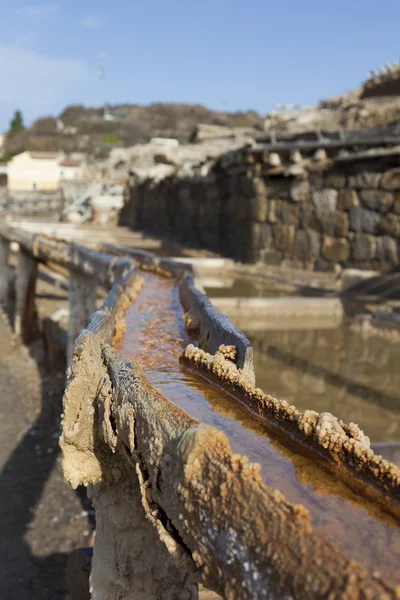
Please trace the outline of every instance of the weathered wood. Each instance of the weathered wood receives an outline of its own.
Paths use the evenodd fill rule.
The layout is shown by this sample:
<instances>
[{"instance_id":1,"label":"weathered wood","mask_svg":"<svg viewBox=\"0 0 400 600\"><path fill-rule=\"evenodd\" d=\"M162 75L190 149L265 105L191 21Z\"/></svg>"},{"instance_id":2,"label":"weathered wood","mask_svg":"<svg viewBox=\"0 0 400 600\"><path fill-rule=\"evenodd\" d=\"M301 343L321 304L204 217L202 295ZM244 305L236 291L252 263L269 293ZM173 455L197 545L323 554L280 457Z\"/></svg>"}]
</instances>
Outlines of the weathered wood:
<instances>
[{"instance_id":1,"label":"weathered wood","mask_svg":"<svg viewBox=\"0 0 400 600\"><path fill-rule=\"evenodd\" d=\"M184 567L169 554L174 552L173 539L169 550L159 536L150 519L157 520L150 513L146 513L143 503L140 480L135 470L118 452L113 458L113 467L118 474L112 485L99 483L93 488L92 497L96 512L97 531L95 541L92 569L90 580L93 600L104 599L116 600L120 598L140 600L147 600L151 598L159 598L165 600L198 600L198 587Z\"/></svg>"},{"instance_id":2,"label":"weathered wood","mask_svg":"<svg viewBox=\"0 0 400 600\"><path fill-rule=\"evenodd\" d=\"M35 313L35 291L37 275L37 261L29 254L24 250L20 248L18 255L16 279L16 298L14 324L14 330L16 335L21 338L24 344L29 344L31 337Z\"/></svg>"},{"instance_id":3,"label":"weathered wood","mask_svg":"<svg viewBox=\"0 0 400 600\"><path fill-rule=\"evenodd\" d=\"M219 312L213 305L206 294L197 288L193 275L187 272L180 280L180 300L186 312L186 323L189 328L198 330L200 347L211 354L215 353L221 344L226 345L235 345L238 353L237 363L250 385L255 383L255 377L253 363L253 350L249 340L232 322L229 318Z\"/></svg>"},{"instance_id":4,"label":"weathered wood","mask_svg":"<svg viewBox=\"0 0 400 600\"><path fill-rule=\"evenodd\" d=\"M282 494L265 486L256 467L240 456L233 454L225 435L212 428L200 425L151 387L138 366L124 360L104 342L114 328L115 307L124 303L122 297L126 290L115 287L107 305L77 342L64 403L63 447L65 476L75 485L94 483L93 493L100 523L95 543L95 571L92 578L93 598L145 597L144 585L134 577L135 570L153 569L152 562L142 559L152 535L141 528L146 518L182 569L225 597L242 599L291 597L303 600L332 597L368 597L376 600L395 598L395 591L356 562L350 560L314 530L307 511L286 501ZM218 327L218 320L210 315L209 327ZM165 598L179 597L177 590L169 596L169 582ZM154 587L156 598L159 583L157 572ZM122 564L128 566L122 575L118 566ZM141 498L143 511L139 511L138 494ZM139 537L136 544L135 534L137 527Z\"/></svg>"},{"instance_id":5,"label":"weathered wood","mask_svg":"<svg viewBox=\"0 0 400 600\"><path fill-rule=\"evenodd\" d=\"M0 304L3 309L9 318L11 317L11 308L12 300L11 296L12 290L12 273L9 267L9 241L1 237L0 238Z\"/></svg>"},{"instance_id":6,"label":"weathered wood","mask_svg":"<svg viewBox=\"0 0 400 600\"><path fill-rule=\"evenodd\" d=\"M71 271L69 282L69 314L68 331L67 354L67 361L71 359L75 342L81 331L87 327L91 316L96 311L97 288L94 280L76 271Z\"/></svg>"},{"instance_id":7,"label":"weathered wood","mask_svg":"<svg viewBox=\"0 0 400 600\"><path fill-rule=\"evenodd\" d=\"M246 599L294 597L304 600L327 597L346 597L395 598L395 592L370 575L358 563L350 561L333 546L314 531L307 511L290 503L279 493L264 485L259 474L258 467L249 463L246 459L233 454L225 435L213 428L199 424L149 386L137 365L126 362L107 346L102 353L111 380L112 400L104 419L114 422L112 439L104 437L116 450L120 449L128 464L139 465L140 471L146 474L146 494L151 500L151 507L171 523L170 529L189 551L197 566L196 576L208 587L225 597ZM129 477L135 478L133 467Z\"/></svg>"}]
</instances>

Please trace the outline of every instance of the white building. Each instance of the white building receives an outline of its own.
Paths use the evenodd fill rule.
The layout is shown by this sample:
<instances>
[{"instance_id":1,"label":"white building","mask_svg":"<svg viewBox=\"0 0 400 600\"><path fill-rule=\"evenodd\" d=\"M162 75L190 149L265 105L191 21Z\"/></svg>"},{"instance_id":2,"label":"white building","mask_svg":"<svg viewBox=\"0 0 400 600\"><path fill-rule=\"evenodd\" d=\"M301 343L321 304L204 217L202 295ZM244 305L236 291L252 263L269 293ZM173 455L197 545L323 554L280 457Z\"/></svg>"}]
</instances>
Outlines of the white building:
<instances>
[{"instance_id":1,"label":"white building","mask_svg":"<svg viewBox=\"0 0 400 600\"><path fill-rule=\"evenodd\" d=\"M31 192L54 193L59 191L62 179L75 179L81 177L81 170L83 161L79 158L66 157L65 154L57 152L34 152L26 151L13 157L8 163L8 190L10 195L15 194Z\"/></svg>"}]
</instances>

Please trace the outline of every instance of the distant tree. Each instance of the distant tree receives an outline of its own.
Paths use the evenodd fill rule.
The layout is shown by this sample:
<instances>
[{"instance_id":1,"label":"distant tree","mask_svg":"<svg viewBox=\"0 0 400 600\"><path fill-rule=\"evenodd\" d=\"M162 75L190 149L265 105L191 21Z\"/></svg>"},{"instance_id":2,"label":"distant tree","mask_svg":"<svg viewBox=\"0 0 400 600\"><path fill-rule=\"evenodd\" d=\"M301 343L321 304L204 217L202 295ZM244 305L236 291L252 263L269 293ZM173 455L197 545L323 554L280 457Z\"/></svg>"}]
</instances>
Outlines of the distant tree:
<instances>
[{"instance_id":1,"label":"distant tree","mask_svg":"<svg viewBox=\"0 0 400 600\"><path fill-rule=\"evenodd\" d=\"M25 129L23 121L23 117L21 112L20 110L16 110L14 114L14 116L10 123L10 133L17 133L24 130Z\"/></svg>"}]
</instances>

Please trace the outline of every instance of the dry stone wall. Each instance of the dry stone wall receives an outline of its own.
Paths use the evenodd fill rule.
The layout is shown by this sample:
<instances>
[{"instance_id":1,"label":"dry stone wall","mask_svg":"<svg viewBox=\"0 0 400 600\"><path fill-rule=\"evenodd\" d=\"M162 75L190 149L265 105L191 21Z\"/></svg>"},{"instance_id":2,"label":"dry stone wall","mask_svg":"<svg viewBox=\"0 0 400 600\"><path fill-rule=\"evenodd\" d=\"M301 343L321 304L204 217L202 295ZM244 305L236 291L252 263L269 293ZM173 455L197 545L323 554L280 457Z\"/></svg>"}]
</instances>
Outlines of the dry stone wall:
<instances>
[{"instance_id":1,"label":"dry stone wall","mask_svg":"<svg viewBox=\"0 0 400 600\"><path fill-rule=\"evenodd\" d=\"M298 153L292 153L286 157L256 149L248 149L222 156L209 170L204 168L192 169L188 175L179 174L157 181L131 182L129 200L121 214L121 223L194 247L204 248L243 262L288 263L295 266L318 270L332 270L338 267L385 270L398 262L400 238L400 154L395 152L373 152L333 159L326 158L325 151L318 151L313 158L300 164Z\"/></svg>"}]
</instances>

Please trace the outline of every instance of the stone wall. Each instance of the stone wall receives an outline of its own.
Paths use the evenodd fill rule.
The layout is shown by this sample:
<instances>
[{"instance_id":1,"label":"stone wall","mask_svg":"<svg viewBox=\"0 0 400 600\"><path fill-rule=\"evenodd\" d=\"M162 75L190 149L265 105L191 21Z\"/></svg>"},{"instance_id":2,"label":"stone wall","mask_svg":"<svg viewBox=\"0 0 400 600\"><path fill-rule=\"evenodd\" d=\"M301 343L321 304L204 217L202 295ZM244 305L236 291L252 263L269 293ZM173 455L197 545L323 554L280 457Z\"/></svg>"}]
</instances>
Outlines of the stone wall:
<instances>
[{"instance_id":1,"label":"stone wall","mask_svg":"<svg viewBox=\"0 0 400 600\"><path fill-rule=\"evenodd\" d=\"M325 150L319 150L309 159L296 152L287 152L285 156L256 149L243 149L223 156L209 168L200 165L186 174L182 168L177 174L158 181L131 182L130 198L121 215L121 223L191 246L210 250L243 262L288 263L295 266L318 270L331 270L340 267L352 267L383 270L398 262L400 237L400 155L393 151L369 151L355 155L341 153L334 159L327 157Z\"/></svg>"}]
</instances>

